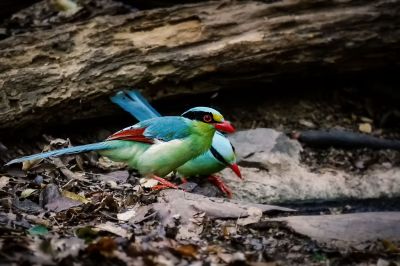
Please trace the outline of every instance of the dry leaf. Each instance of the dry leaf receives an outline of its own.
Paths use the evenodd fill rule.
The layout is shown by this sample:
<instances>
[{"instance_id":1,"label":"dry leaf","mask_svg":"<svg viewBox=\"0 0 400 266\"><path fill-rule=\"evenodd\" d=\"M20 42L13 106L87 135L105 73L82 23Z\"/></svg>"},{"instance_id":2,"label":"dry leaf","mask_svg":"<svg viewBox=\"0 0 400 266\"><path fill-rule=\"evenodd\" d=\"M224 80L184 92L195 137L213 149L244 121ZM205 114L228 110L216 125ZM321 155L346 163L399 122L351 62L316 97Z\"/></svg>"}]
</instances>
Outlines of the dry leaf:
<instances>
[{"instance_id":1,"label":"dry leaf","mask_svg":"<svg viewBox=\"0 0 400 266\"><path fill-rule=\"evenodd\" d=\"M153 187L158 184L158 181L152 178L144 177L139 180L141 185L142 186L146 188L149 188Z\"/></svg>"},{"instance_id":2,"label":"dry leaf","mask_svg":"<svg viewBox=\"0 0 400 266\"><path fill-rule=\"evenodd\" d=\"M2 189L6 186L8 185L9 181L9 177L5 176L1 176L0 179L0 189Z\"/></svg>"},{"instance_id":3,"label":"dry leaf","mask_svg":"<svg viewBox=\"0 0 400 266\"><path fill-rule=\"evenodd\" d=\"M23 192L22 190L21 197L22 198L26 198L30 196L30 195L36 191L37 191L37 189L33 189L29 188L27 190L26 188Z\"/></svg>"},{"instance_id":4,"label":"dry leaf","mask_svg":"<svg viewBox=\"0 0 400 266\"><path fill-rule=\"evenodd\" d=\"M119 205L115 199L114 199L112 195L107 195L106 197L102 199L101 204L103 208L107 208L109 211L114 212L118 212L119 210Z\"/></svg>"},{"instance_id":5,"label":"dry leaf","mask_svg":"<svg viewBox=\"0 0 400 266\"><path fill-rule=\"evenodd\" d=\"M382 243L386 250L392 253L400 252L400 247L399 247L392 241L385 239L384 240L383 238Z\"/></svg>"},{"instance_id":6,"label":"dry leaf","mask_svg":"<svg viewBox=\"0 0 400 266\"><path fill-rule=\"evenodd\" d=\"M190 244L186 244L188 245L180 245L174 248L174 251L182 256L196 258L198 251L198 247L194 245Z\"/></svg>"},{"instance_id":7,"label":"dry leaf","mask_svg":"<svg viewBox=\"0 0 400 266\"><path fill-rule=\"evenodd\" d=\"M23 171L27 171L37 165L42 161L44 160L42 159L38 159L34 160L24 161L22 164L22 169Z\"/></svg>"},{"instance_id":8,"label":"dry leaf","mask_svg":"<svg viewBox=\"0 0 400 266\"><path fill-rule=\"evenodd\" d=\"M365 117L360 117L360 119L362 122L369 123L373 123L373 120L371 118Z\"/></svg>"},{"instance_id":9,"label":"dry leaf","mask_svg":"<svg viewBox=\"0 0 400 266\"><path fill-rule=\"evenodd\" d=\"M100 224L95 226L95 228L100 230L109 232L122 237L126 238L130 238L132 234L133 233L130 233L125 229L111 222L105 222L107 223Z\"/></svg>"},{"instance_id":10,"label":"dry leaf","mask_svg":"<svg viewBox=\"0 0 400 266\"><path fill-rule=\"evenodd\" d=\"M66 166L62 161L60 158L53 158L53 162L56 167L62 172L64 176L71 180L85 180L85 175L82 173L73 172L68 168Z\"/></svg>"},{"instance_id":11,"label":"dry leaf","mask_svg":"<svg viewBox=\"0 0 400 266\"><path fill-rule=\"evenodd\" d=\"M71 199L74 200L81 202L84 204L88 203L91 201L87 199L83 196L69 191L62 191L62 194L63 196Z\"/></svg>"},{"instance_id":12,"label":"dry leaf","mask_svg":"<svg viewBox=\"0 0 400 266\"><path fill-rule=\"evenodd\" d=\"M68 209L82 205L82 202L78 201L65 197L59 197L52 200L52 201L45 205L45 208L52 211L56 212L60 212Z\"/></svg>"},{"instance_id":13,"label":"dry leaf","mask_svg":"<svg viewBox=\"0 0 400 266\"><path fill-rule=\"evenodd\" d=\"M300 119L299 121L299 125L300 124L309 128L314 128L316 127L314 123L310 121L304 119Z\"/></svg>"},{"instance_id":14,"label":"dry leaf","mask_svg":"<svg viewBox=\"0 0 400 266\"><path fill-rule=\"evenodd\" d=\"M129 177L129 172L125 170L119 170L121 171L116 171L110 172L106 174L97 174L96 177L100 180L105 181L105 182L110 180L114 181L119 184L125 183Z\"/></svg>"},{"instance_id":15,"label":"dry leaf","mask_svg":"<svg viewBox=\"0 0 400 266\"><path fill-rule=\"evenodd\" d=\"M131 218L135 216L136 212L134 209L129 209L131 210L128 210L122 213L118 213L117 216L118 220L123 221L127 221L131 219Z\"/></svg>"},{"instance_id":16,"label":"dry leaf","mask_svg":"<svg viewBox=\"0 0 400 266\"><path fill-rule=\"evenodd\" d=\"M111 255L112 252L117 249L117 244L113 238L107 237L103 237L98 241L89 245L86 250L90 253L98 252L104 255Z\"/></svg>"},{"instance_id":17,"label":"dry leaf","mask_svg":"<svg viewBox=\"0 0 400 266\"><path fill-rule=\"evenodd\" d=\"M61 195L57 186L53 184L50 184L46 186L46 187L41 193L39 201L41 206L43 206L47 209L52 211L59 212L71 208L79 206L82 204L82 201L77 200Z\"/></svg>"},{"instance_id":18,"label":"dry leaf","mask_svg":"<svg viewBox=\"0 0 400 266\"><path fill-rule=\"evenodd\" d=\"M224 253L218 253L217 255L221 260L222 262L226 263L230 263L232 261L233 257L233 255L232 254Z\"/></svg>"},{"instance_id":19,"label":"dry leaf","mask_svg":"<svg viewBox=\"0 0 400 266\"><path fill-rule=\"evenodd\" d=\"M52 227L51 222L42 218L39 216L27 214L26 213L23 217L27 220L33 223L45 226L45 227L50 228Z\"/></svg>"},{"instance_id":20,"label":"dry leaf","mask_svg":"<svg viewBox=\"0 0 400 266\"><path fill-rule=\"evenodd\" d=\"M121 188L116 182L112 180L108 180L107 182L106 180L106 183L110 188L115 189L121 189Z\"/></svg>"},{"instance_id":21,"label":"dry leaf","mask_svg":"<svg viewBox=\"0 0 400 266\"><path fill-rule=\"evenodd\" d=\"M237 233L237 228L234 226L224 226L223 229L223 234L225 238L229 238L230 236L238 234Z\"/></svg>"},{"instance_id":22,"label":"dry leaf","mask_svg":"<svg viewBox=\"0 0 400 266\"><path fill-rule=\"evenodd\" d=\"M367 123L363 123L359 124L359 131L363 132L364 133L370 133L372 132L372 128L371 124Z\"/></svg>"},{"instance_id":23,"label":"dry leaf","mask_svg":"<svg viewBox=\"0 0 400 266\"><path fill-rule=\"evenodd\" d=\"M126 164L124 163L119 162L115 162L106 157L102 156L101 156L98 161L98 165L101 169L108 170L119 170L125 168L126 168Z\"/></svg>"}]
</instances>

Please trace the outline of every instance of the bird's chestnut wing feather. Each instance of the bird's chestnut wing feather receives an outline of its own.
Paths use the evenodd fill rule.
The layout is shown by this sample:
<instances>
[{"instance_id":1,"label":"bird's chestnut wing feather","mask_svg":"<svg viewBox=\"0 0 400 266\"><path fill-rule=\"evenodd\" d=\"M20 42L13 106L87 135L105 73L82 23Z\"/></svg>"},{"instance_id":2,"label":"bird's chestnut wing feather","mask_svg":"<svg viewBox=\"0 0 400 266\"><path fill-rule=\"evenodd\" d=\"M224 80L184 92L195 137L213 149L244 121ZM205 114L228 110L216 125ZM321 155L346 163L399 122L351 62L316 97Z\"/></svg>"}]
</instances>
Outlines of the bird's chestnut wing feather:
<instances>
[{"instance_id":1,"label":"bird's chestnut wing feather","mask_svg":"<svg viewBox=\"0 0 400 266\"><path fill-rule=\"evenodd\" d=\"M124 140L135 141L139 142L150 143L150 144L154 143L154 140L143 135L143 134L146 129L147 128L128 128L117 132L107 138L107 140Z\"/></svg>"},{"instance_id":2,"label":"bird's chestnut wing feather","mask_svg":"<svg viewBox=\"0 0 400 266\"><path fill-rule=\"evenodd\" d=\"M133 126L124 129L115 133L106 139L109 140L126 140L142 142L152 144L156 140L166 141L170 141L176 139L181 139L190 136L190 126L186 118L175 116L165 116L163 117L158 117L146 120L138 123Z\"/></svg>"}]
</instances>

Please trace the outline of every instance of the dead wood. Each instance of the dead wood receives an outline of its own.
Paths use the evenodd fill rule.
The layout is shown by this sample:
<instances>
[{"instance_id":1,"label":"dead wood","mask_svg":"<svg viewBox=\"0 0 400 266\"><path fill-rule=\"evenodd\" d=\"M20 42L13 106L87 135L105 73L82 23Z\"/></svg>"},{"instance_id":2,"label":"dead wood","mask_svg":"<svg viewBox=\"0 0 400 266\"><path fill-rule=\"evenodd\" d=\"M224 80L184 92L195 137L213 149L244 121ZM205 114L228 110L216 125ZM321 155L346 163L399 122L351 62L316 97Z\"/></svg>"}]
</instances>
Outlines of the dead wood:
<instances>
[{"instance_id":1,"label":"dead wood","mask_svg":"<svg viewBox=\"0 0 400 266\"><path fill-rule=\"evenodd\" d=\"M353 149L360 148L383 149L387 149L400 150L400 140L385 139L377 137L359 133L342 130L330 129L332 130L307 130L299 132L292 132L292 138L298 140L303 143L311 146L322 147L332 147Z\"/></svg>"},{"instance_id":2,"label":"dead wood","mask_svg":"<svg viewBox=\"0 0 400 266\"><path fill-rule=\"evenodd\" d=\"M398 52L400 45L400 5L398 1L383 0L357 1L338 1L282 1L267 3L251 1L215 2L205 2L168 8L134 12L126 15L96 17L87 21L68 23L49 29L43 29L10 37L0 41L0 128L20 127L35 124L57 123L109 114L111 109L107 97L127 85L145 90L144 95L152 99L174 94L203 92L236 87L248 89L256 82L265 82L294 76L311 77L329 72L341 74L398 65Z\"/></svg>"}]
</instances>

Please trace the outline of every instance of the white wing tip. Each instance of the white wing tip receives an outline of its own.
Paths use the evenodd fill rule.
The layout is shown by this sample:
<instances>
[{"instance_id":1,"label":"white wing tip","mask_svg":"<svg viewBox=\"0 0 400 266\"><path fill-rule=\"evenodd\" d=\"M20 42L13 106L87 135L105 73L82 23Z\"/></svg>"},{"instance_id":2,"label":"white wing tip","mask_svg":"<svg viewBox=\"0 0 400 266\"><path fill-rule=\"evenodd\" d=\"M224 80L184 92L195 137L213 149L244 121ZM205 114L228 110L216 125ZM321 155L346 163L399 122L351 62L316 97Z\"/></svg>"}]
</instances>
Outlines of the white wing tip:
<instances>
[{"instance_id":1,"label":"white wing tip","mask_svg":"<svg viewBox=\"0 0 400 266\"><path fill-rule=\"evenodd\" d=\"M18 163L18 159L14 159L10 161L5 164L4 165L4 166L8 166L15 163Z\"/></svg>"}]
</instances>

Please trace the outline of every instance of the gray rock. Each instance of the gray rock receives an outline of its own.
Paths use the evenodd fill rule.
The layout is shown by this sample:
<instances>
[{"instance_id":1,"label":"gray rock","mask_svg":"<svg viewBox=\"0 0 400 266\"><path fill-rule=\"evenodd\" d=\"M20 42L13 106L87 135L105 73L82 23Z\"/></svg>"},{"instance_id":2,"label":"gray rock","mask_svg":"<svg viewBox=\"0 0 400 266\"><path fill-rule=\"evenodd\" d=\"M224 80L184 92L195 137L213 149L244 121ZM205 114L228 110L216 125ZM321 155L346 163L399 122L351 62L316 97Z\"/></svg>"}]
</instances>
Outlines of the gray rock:
<instances>
[{"instance_id":1,"label":"gray rock","mask_svg":"<svg viewBox=\"0 0 400 266\"><path fill-rule=\"evenodd\" d=\"M297 161L299 160L302 149L300 143L287 137L284 133L276 131L277 130L266 128L258 128L255 129L240 131L228 136L228 137L236 150L237 158L239 164L244 166L264 168L268 168L268 163L265 159L265 154L283 154Z\"/></svg>"},{"instance_id":2,"label":"gray rock","mask_svg":"<svg viewBox=\"0 0 400 266\"><path fill-rule=\"evenodd\" d=\"M156 203L139 207L137 211L137 215L129 221L132 223L142 222L152 208L160 219L163 225L173 227L176 221L176 217L178 217L181 225L176 239L197 239L202 230L204 216L214 219L222 218L222 219L247 217L253 213L255 208L262 213L277 211L284 212L294 212L294 210L288 208L270 205L246 203L235 200L231 200L220 198L205 197L201 195L189 193L179 190L165 190L160 192Z\"/></svg>"},{"instance_id":3,"label":"gray rock","mask_svg":"<svg viewBox=\"0 0 400 266\"><path fill-rule=\"evenodd\" d=\"M271 219L272 220L285 222L290 228L296 232L309 237L319 242L331 245L341 248L349 248L347 247L357 248L364 247L360 244L384 239L390 241L400 241L400 212L371 212L369 213L360 213L336 215L301 216L294 216Z\"/></svg>"},{"instance_id":4,"label":"gray rock","mask_svg":"<svg viewBox=\"0 0 400 266\"><path fill-rule=\"evenodd\" d=\"M282 158L271 156L269 158L270 162L275 158L275 164L271 163L267 171L262 169L241 167L241 170L244 180L240 181L230 169L226 169L221 173L224 179L233 192L233 198L240 200L257 203L272 203L276 204L286 202L305 200L328 200L347 199L351 198L356 199L361 199L385 197L396 197L400 196L400 168L370 170L364 174L360 175L346 173L342 171L330 169L321 169L321 173L316 173L312 172L305 166L298 164L294 164L287 158Z\"/></svg>"},{"instance_id":5,"label":"gray rock","mask_svg":"<svg viewBox=\"0 0 400 266\"><path fill-rule=\"evenodd\" d=\"M301 146L296 140L290 139L282 133L271 129L260 128L252 130L240 131L229 137L236 150L244 181L239 180L229 168L221 172L223 178L234 193L234 199L257 203L278 203L302 200L330 200L352 198L363 199L367 198L394 197L400 196L400 168L396 167L389 168L385 167L370 169L362 174L348 173L342 170L325 168L313 173L306 165L299 162Z\"/></svg>"}]
</instances>

